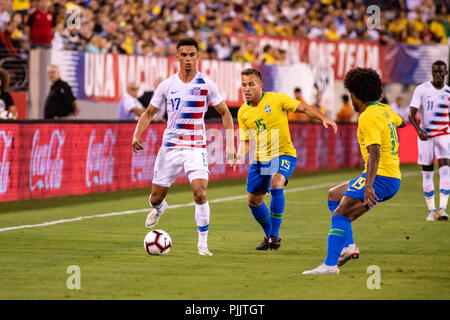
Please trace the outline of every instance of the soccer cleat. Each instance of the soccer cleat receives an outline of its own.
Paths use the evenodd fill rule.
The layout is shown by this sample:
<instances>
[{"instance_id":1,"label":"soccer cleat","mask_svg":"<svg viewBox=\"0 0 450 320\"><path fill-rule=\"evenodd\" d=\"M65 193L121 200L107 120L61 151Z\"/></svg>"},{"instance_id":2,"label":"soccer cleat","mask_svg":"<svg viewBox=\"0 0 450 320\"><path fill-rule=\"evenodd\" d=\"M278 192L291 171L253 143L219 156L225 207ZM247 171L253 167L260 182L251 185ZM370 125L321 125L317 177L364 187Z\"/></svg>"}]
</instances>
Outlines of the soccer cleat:
<instances>
[{"instance_id":1,"label":"soccer cleat","mask_svg":"<svg viewBox=\"0 0 450 320\"><path fill-rule=\"evenodd\" d=\"M163 206L158 210L154 208L147 216L145 224L146 228L151 228L157 225L158 222L161 216L167 208L168 206L167 202L164 202Z\"/></svg>"},{"instance_id":2,"label":"soccer cleat","mask_svg":"<svg viewBox=\"0 0 450 320\"><path fill-rule=\"evenodd\" d=\"M447 214L445 209L444 208L440 208L436 217L439 221L444 221L448 220L448 214Z\"/></svg>"},{"instance_id":3,"label":"soccer cleat","mask_svg":"<svg viewBox=\"0 0 450 320\"><path fill-rule=\"evenodd\" d=\"M198 247L198 254L204 256L213 256L213 255L209 250L207 247Z\"/></svg>"},{"instance_id":4,"label":"soccer cleat","mask_svg":"<svg viewBox=\"0 0 450 320\"><path fill-rule=\"evenodd\" d=\"M269 245L269 249L272 250L278 250L280 248L281 242L282 239L279 236L277 240L275 236L270 236Z\"/></svg>"},{"instance_id":5,"label":"soccer cleat","mask_svg":"<svg viewBox=\"0 0 450 320\"><path fill-rule=\"evenodd\" d=\"M254 249L257 250L268 250L269 248L269 239L266 237L264 237L264 240Z\"/></svg>"},{"instance_id":6,"label":"soccer cleat","mask_svg":"<svg viewBox=\"0 0 450 320\"><path fill-rule=\"evenodd\" d=\"M360 254L359 251L358 247L354 244L351 244L347 247L343 248L340 257L338 261L338 266L341 266L345 264L348 260L353 259L358 259Z\"/></svg>"},{"instance_id":7,"label":"soccer cleat","mask_svg":"<svg viewBox=\"0 0 450 320\"><path fill-rule=\"evenodd\" d=\"M434 210L429 210L429 213L426 219L426 221L435 221L436 211Z\"/></svg>"},{"instance_id":8,"label":"soccer cleat","mask_svg":"<svg viewBox=\"0 0 450 320\"><path fill-rule=\"evenodd\" d=\"M339 274L340 272L339 268L336 266L328 266L324 264L321 264L320 266L314 269L305 271L302 273L303 275L314 274Z\"/></svg>"}]
</instances>

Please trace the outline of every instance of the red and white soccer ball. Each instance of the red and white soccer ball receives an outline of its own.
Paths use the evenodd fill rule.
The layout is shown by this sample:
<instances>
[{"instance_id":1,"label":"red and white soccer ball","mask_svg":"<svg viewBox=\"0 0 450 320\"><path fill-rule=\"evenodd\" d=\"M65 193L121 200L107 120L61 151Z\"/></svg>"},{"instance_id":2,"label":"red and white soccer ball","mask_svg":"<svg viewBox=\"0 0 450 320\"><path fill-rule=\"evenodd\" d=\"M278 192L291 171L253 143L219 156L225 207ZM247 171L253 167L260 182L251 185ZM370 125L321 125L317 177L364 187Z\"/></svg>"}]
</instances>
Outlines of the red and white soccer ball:
<instances>
[{"instance_id":1,"label":"red and white soccer ball","mask_svg":"<svg viewBox=\"0 0 450 320\"><path fill-rule=\"evenodd\" d=\"M172 245L172 240L168 233L162 230L156 229L151 231L145 236L144 241L144 247L149 255L167 255L171 249Z\"/></svg>"}]
</instances>

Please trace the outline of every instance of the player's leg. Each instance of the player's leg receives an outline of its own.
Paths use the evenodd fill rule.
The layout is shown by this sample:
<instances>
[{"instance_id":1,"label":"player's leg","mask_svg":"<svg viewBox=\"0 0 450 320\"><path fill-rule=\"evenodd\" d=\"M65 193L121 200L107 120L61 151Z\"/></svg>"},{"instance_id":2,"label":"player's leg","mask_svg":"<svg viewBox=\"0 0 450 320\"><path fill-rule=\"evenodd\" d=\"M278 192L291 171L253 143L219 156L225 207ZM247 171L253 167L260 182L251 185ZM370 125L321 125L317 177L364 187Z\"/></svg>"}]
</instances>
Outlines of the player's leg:
<instances>
[{"instance_id":1,"label":"player's leg","mask_svg":"<svg viewBox=\"0 0 450 320\"><path fill-rule=\"evenodd\" d=\"M336 274L340 272L338 266L338 261L345 244L347 235L351 222L366 212L367 212L367 208L363 206L363 202L359 199L354 199L348 196L344 196L340 202L339 206L335 210L331 219L331 226L328 235L327 255L324 263L314 269L303 272L303 274Z\"/></svg>"},{"instance_id":2,"label":"player's leg","mask_svg":"<svg viewBox=\"0 0 450 320\"><path fill-rule=\"evenodd\" d=\"M195 204L195 217L198 235L198 254L203 255L212 256L212 254L208 248L207 242L209 230L210 218L210 208L207 199L207 191L209 171L208 168L208 155L206 149L184 149L182 159L185 173L190 182Z\"/></svg>"},{"instance_id":3,"label":"player's leg","mask_svg":"<svg viewBox=\"0 0 450 320\"><path fill-rule=\"evenodd\" d=\"M327 256L325 262L317 268L305 272L302 274L316 274L339 273L338 262L346 241L347 234L352 221L353 221L369 210L367 206L363 206L365 186L365 173L363 175L350 181L349 186L338 206L334 212L331 221L331 227L328 236L328 245ZM400 187L400 180L395 178L382 177L376 176L372 186L380 202L392 198L398 191Z\"/></svg>"},{"instance_id":4,"label":"player's leg","mask_svg":"<svg viewBox=\"0 0 450 320\"><path fill-rule=\"evenodd\" d=\"M296 166L297 158L291 156L283 155L276 158L271 161L271 170L275 170L275 173L271 174L270 183L271 202L270 205L271 227L269 247L272 250L278 250L281 243L281 239L279 236L279 231L282 221L285 207L284 186L287 185L289 178Z\"/></svg>"},{"instance_id":5,"label":"player's leg","mask_svg":"<svg viewBox=\"0 0 450 320\"><path fill-rule=\"evenodd\" d=\"M359 249L356 245L354 241L352 227L351 223L347 232L345 244L340 256L338 263L339 266L344 264L350 259L355 259L359 258ZM343 197L345 192L349 187L350 180L330 189L328 192L328 207L332 214L333 214Z\"/></svg>"},{"instance_id":6,"label":"player's leg","mask_svg":"<svg viewBox=\"0 0 450 320\"><path fill-rule=\"evenodd\" d=\"M264 234L264 238L262 242L254 250L269 250L269 243L270 233L272 228L270 216L270 212L265 203L264 202L265 195L268 191L255 191L253 193L248 191L248 198L247 202L253 217L256 220L263 230Z\"/></svg>"},{"instance_id":7,"label":"player's leg","mask_svg":"<svg viewBox=\"0 0 450 320\"><path fill-rule=\"evenodd\" d=\"M284 189L283 189L286 182L286 178L280 173L276 173L271 177L270 188L271 197L270 210L271 229L270 234L270 241L269 248L275 250L279 249L281 243L281 239L279 236L279 230L282 222L285 205Z\"/></svg>"},{"instance_id":8,"label":"player's leg","mask_svg":"<svg viewBox=\"0 0 450 320\"><path fill-rule=\"evenodd\" d=\"M191 180L191 188L193 193L195 208L195 219L197 227L198 235L198 249L200 255L213 255L208 249L208 244L207 244L209 228L210 220L210 209L209 204L207 200L207 192L208 180L203 178L196 178ZM188 175L192 178L194 174L193 172Z\"/></svg>"},{"instance_id":9,"label":"player's leg","mask_svg":"<svg viewBox=\"0 0 450 320\"><path fill-rule=\"evenodd\" d=\"M445 221L443 220L448 220L448 214L446 213L446 209L448 201L450 190L450 159L438 159L439 171L440 180L439 187L439 194L440 198L439 203L440 203L439 208L437 215L438 220Z\"/></svg>"},{"instance_id":10,"label":"player's leg","mask_svg":"<svg viewBox=\"0 0 450 320\"><path fill-rule=\"evenodd\" d=\"M446 211L447 204L450 191L450 152L450 135L445 135L437 138L437 140L435 143L435 152L438 159L440 181L439 184L439 203L440 203L438 212L436 216L438 220L443 221L448 219L448 215Z\"/></svg>"},{"instance_id":11,"label":"player's leg","mask_svg":"<svg viewBox=\"0 0 450 320\"><path fill-rule=\"evenodd\" d=\"M152 228L158 223L160 218L168 206L168 204L165 199L170 186L175 180L183 168L176 162L177 150L168 148L161 148L158 153L157 157L155 161L154 174L152 182L152 190L149 199L149 203L152 209L148 215L147 215L145 224L147 228Z\"/></svg>"},{"instance_id":12,"label":"player's leg","mask_svg":"<svg viewBox=\"0 0 450 320\"><path fill-rule=\"evenodd\" d=\"M271 229L272 228L269 210L264 202L265 194L269 191L270 181L270 175L261 174L261 168L262 164L259 162L254 162L251 166L248 173L247 180L248 206L255 220L261 227L263 229L264 235L263 241L254 250L269 250L269 241Z\"/></svg>"},{"instance_id":13,"label":"player's leg","mask_svg":"<svg viewBox=\"0 0 450 320\"><path fill-rule=\"evenodd\" d=\"M418 162L422 167L422 182L423 190L426 202L428 209L428 215L426 219L428 221L435 221L435 215L436 211L435 204L434 177L434 167L433 163L435 157L433 145L433 141L429 140L423 141L418 138L418 149L419 153L418 158Z\"/></svg>"}]
</instances>

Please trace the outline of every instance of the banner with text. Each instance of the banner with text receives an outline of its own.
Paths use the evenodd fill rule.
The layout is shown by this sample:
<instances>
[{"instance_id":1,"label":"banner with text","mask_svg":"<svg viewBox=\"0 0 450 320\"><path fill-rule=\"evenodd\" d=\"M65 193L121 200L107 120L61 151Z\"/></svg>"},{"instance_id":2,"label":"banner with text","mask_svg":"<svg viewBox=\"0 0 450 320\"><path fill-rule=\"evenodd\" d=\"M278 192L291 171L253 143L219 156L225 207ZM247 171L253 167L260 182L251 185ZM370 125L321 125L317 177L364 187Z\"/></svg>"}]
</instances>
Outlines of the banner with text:
<instances>
[{"instance_id":1,"label":"banner with text","mask_svg":"<svg viewBox=\"0 0 450 320\"><path fill-rule=\"evenodd\" d=\"M2 123L0 130L0 201L7 201L93 193L126 189L150 187L153 176L154 163L161 144L162 135L165 125L159 124L151 125L142 135L144 149L135 154L131 148L131 138L135 127L134 123L113 123ZM293 143L298 153L298 161L295 171L314 171L358 166L362 163L356 135L356 124L340 125L336 135L329 129L325 129L321 124L310 124L291 124L290 129ZM211 181L231 178L246 177L250 164L248 158L245 164L239 165L235 172L228 166L224 165L225 161L224 147L225 143L225 133L221 124L206 124L206 130L210 177ZM186 177L180 176L175 183L189 182ZM235 136L237 143L239 131L236 124Z\"/></svg>"}]
</instances>

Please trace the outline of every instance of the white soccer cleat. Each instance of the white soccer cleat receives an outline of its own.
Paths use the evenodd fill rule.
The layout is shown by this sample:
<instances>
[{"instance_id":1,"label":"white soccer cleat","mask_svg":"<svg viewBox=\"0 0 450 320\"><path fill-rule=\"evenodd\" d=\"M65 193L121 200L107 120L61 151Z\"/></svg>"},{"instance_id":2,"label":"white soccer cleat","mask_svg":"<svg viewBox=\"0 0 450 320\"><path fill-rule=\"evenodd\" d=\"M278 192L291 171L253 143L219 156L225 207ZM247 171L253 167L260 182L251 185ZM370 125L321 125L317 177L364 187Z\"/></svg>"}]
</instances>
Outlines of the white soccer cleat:
<instances>
[{"instance_id":1,"label":"white soccer cleat","mask_svg":"<svg viewBox=\"0 0 450 320\"><path fill-rule=\"evenodd\" d=\"M428 215L426 219L426 221L435 221L436 211L434 210L430 210Z\"/></svg>"},{"instance_id":2,"label":"white soccer cleat","mask_svg":"<svg viewBox=\"0 0 450 320\"><path fill-rule=\"evenodd\" d=\"M302 273L303 275L314 274L339 274L340 272L339 268L336 266L328 266L323 263L318 267L314 269L305 271Z\"/></svg>"},{"instance_id":3,"label":"white soccer cleat","mask_svg":"<svg viewBox=\"0 0 450 320\"><path fill-rule=\"evenodd\" d=\"M341 266L345 264L348 260L353 259L358 259L359 257L359 250L356 244L351 244L347 247L343 248L340 257L338 261L338 266Z\"/></svg>"},{"instance_id":4,"label":"white soccer cleat","mask_svg":"<svg viewBox=\"0 0 450 320\"><path fill-rule=\"evenodd\" d=\"M447 214L445 209L444 208L440 208L439 210L436 218L440 221L444 221L448 220L448 214Z\"/></svg>"},{"instance_id":5,"label":"white soccer cleat","mask_svg":"<svg viewBox=\"0 0 450 320\"><path fill-rule=\"evenodd\" d=\"M213 256L213 255L209 250L207 247L198 247L198 254L204 256Z\"/></svg>"},{"instance_id":6,"label":"white soccer cleat","mask_svg":"<svg viewBox=\"0 0 450 320\"><path fill-rule=\"evenodd\" d=\"M163 206L158 210L154 208L147 216L145 224L146 228L151 228L157 225L158 222L161 216L167 208L168 206L167 202L164 202Z\"/></svg>"}]
</instances>

